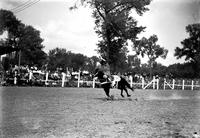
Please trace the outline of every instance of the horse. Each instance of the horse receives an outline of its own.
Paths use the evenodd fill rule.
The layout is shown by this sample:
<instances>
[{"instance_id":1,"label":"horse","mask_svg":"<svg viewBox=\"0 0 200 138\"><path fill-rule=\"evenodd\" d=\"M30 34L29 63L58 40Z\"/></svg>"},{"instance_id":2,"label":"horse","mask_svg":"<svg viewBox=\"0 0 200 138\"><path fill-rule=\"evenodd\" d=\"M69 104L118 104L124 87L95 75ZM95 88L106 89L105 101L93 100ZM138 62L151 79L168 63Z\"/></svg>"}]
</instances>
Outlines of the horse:
<instances>
[{"instance_id":1,"label":"horse","mask_svg":"<svg viewBox=\"0 0 200 138\"><path fill-rule=\"evenodd\" d=\"M123 93L123 89L126 93L128 98L129 97L131 96L128 92L127 88L128 88L133 91L134 91L134 88L130 86L130 85L126 79L124 77L120 76L120 80L118 82L118 87L117 88L121 90L121 96L124 97Z\"/></svg>"},{"instance_id":2,"label":"horse","mask_svg":"<svg viewBox=\"0 0 200 138\"><path fill-rule=\"evenodd\" d=\"M111 98L110 94L110 90L112 82L111 81L108 77L108 76L104 74L104 72L98 69L97 70L96 68L94 77L97 77L99 80L101 84L101 86L104 90L107 97L110 98Z\"/></svg>"},{"instance_id":3,"label":"horse","mask_svg":"<svg viewBox=\"0 0 200 138\"><path fill-rule=\"evenodd\" d=\"M134 88L130 86L130 85L124 77L120 76L119 78L117 77L113 77L114 78L113 82L114 82L113 84L111 80L106 74L105 76L104 72L98 69L95 70L95 74L94 76L98 78L101 84L101 86L104 90L106 94L107 97L112 99L112 97L110 95L110 88L112 88L112 84L116 85L115 84L115 82L117 82L117 88L121 90L121 96L124 97L123 93L123 89L126 93L128 98L129 97L131 96L128 92L127 88L132 89L130 90L134 91ZM116 80L115 78L116 78L118 79Z\"/></svg>"}]
</instances>

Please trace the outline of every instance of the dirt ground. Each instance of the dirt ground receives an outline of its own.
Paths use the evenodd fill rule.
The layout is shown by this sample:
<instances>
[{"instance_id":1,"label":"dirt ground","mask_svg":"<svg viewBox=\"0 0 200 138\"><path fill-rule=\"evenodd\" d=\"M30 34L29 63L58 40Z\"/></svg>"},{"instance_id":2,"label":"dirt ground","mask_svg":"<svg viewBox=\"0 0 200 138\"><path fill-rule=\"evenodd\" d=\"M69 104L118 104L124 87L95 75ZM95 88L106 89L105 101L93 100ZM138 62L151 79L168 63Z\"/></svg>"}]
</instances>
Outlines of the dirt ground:
<instances>
[{"instance_id":1,"label":"dirt ground","mask_svg":"<svg viewBox=\"0 0 200 138\"><path fill-rule=\"evenodd\" d=\"M120 98L120 91L116 89L111 89L111 94L114 95L114 100L107 100L102 89L82 88L67 88L21 87L0 87L0 136L3 138L190 138L194 132L200 133L200 92L196 91L148 90L135 90L135 92L128 91L133 96L130 98Z\"/></svg>"}]
</instances>

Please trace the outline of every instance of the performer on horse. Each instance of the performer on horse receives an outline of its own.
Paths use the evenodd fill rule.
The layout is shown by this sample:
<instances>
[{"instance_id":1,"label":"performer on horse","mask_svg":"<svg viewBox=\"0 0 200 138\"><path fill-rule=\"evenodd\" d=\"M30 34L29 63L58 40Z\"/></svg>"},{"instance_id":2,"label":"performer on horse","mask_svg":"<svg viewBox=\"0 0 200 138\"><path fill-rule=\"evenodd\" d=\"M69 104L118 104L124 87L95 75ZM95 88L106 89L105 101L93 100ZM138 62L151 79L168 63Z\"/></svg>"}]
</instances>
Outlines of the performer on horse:
<instances>
[{"instance_id":1,"label":"performer on horse","mask_svg":"<svg viewBox=\"0 0 200 138\"><path fill-rule=\"evenodd\" d=\"M105 60L103 58L100 63L97 63L97 68L95 70L95 74L94 76L98 78L101 84L101 86L104 90L106 94L107 97L110 98L111 98L110 93L109 95L110 91L111 85L112 84L110 78L109 79L110 75L110 72L109 67Z\"/></svg>"},{"instance_id":2,"label":"performer on horse","mask_svg":"<svg viewBox=\"0 0 200 138\"><path fill-rule=\"evenodd\" d=\"M112 83L110 78L111 74L110 76L110 70L108 65L104 59L103 58L99 64L98 62L97 68L95 70L95 74L94 76L98 78L101 84L101 86L104 90L106 94L107 97L112 99L112 97L110 95L110 88L112 87L111 85ZM132 89L130 90L134 91L134 88L130 86L130 85L126 79L122 76L120 76L120 80L118 82L118 89L122 90L121 91L121 96L124 97L123 93L123 89L126 93L128 98L129 97L132 95L128 94L128 92L127 88Z\"/></svg>"}]
</instances>

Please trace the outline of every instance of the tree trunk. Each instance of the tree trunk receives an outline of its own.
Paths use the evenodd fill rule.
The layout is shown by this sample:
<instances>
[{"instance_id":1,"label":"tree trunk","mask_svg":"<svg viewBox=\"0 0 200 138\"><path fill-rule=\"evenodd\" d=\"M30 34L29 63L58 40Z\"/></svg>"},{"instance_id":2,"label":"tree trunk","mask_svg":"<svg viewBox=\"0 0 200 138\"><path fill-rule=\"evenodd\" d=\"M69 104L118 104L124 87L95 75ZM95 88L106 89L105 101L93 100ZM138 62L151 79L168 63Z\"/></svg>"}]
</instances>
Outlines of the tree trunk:
<instances>
[{"instance_id":1,"label":"tree trunk","mask_svg":"<svg viewBox=\"0 0 200 138\"><path fill-rule=\"evenodd\" d=\"M107 15L108 14L105 9L105 22L106 28L105 26L106 31L105 29L106 35L105 33L106 39L106 46L107 44L106 48L107 48L105 52L106 52L106 56L107 60L106 58L109 68L109 72L110 70L110 50L111 40L109 28L109 23Z\"/></svg>"},{"instance_id":2,"label":"tree trunk","mask_svg":"<svg viewBox=\"0 0 200 138\"><path fill-rule=\"evenodd\" d=\"M153 65L153 63L151 59L150 62L150 78L153 79L152 71Z\"/></svg>"}]
</instances>

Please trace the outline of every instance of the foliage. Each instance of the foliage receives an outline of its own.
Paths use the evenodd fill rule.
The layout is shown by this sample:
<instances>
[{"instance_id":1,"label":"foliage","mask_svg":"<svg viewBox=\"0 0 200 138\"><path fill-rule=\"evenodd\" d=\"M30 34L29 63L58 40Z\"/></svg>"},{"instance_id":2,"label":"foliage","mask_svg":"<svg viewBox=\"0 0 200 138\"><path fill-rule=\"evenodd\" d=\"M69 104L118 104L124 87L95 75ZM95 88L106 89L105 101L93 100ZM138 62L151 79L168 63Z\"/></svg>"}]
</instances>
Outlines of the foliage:
<instances>
[{"instance_id":1,"label":"foliage","mask_svg":"<svg viewBox=\"0 0 200 138\"><path fill-rule=\"evenodd\" d=\"M0 9L0 33L1 35L4 31L8 31L10 37L9 38L13 41L15 41L15 37L19 36L20 35L18 31L19 31L18 29L19 25L20 27L21 21L19 21L11 11Z\"/></svg>"},{"instance_id":2,"label":"foliage","mask_svg":"<svg viewBox=\"0 0 200 138\"><path fill-rule=\"evenodd\" d=\"M182 48L176 47L175 51L175 55L177 58L181 58L181 57L185 56L185 60L188 61L188 60L194 62L198 62L200 58L199 54L200 52L200 46L199 48L200 40L200 24L193 24L186 26L186 32L189 33L189 37L183 40L181 43L183 46Z\"/></svg>"},{"instance_id":3,"label":"foliage","mask_svg":"<svg viewBox=\"0 0 200 138\"><path fill-rule=\"evenodd\" d=\"M67 68L71 69L72 67L73 71L84 70L88 64L88 58L85 56L81 54L76 54L69 51L66 51L66 49L57 47L57 48L50 50L48 56L49 56L48 65L48 70L54 71L58 68L62 68L63 71L66 71ZM92 63L95 64L96 60L94 57L91 60ZM92 66L94 66L93 64ZM94 68L93 69L94 71Z\"/></svg>"},{"instance_id":4,"label":"foliage","mask_svg":"<svg viewBox=\"0 0 200 138\"><path fill-rule=\"evenodd\" d=\"M196 76L192 66L192 63L186 63L182 64L178 63L176 64L175 64L168 66L167 72L169 72L166 74L170 74L171 77L176 78L191 78L189 79L193 78L197 78L197 76Z\"/></svg>"},{"instance_id":5,"label":"foliage","mask_svg":"<svg viewBox=\"0 0 200 138\"><path fill-rule=\"evenodd\" d=\"M168 51L168 50L163 47L159 46L161 45L156 44L158 40L158 37L155 35L153 35L148 38L148 39L144 37L140 40L135 41L135 47L134 47L138 55L140 54L143 58L146 54L149 60L150 71L150 75L152 78L152 69L151 71L154 62L155 62L158 57L164 58L165 59L167 55Z\"/></svg>"},{"instance_id":6,"label":"foliage","mask_svg":"<svg viewBox=\"0 0 200 138\"><path fill-rule=\"evenodd\" d=\"M45 47L42 44L43 40L40 36L40 32L31 26L24 26L22 32L21 30L21 35L19 39L18 46L20 48L21 52L21 64L26 65L36 65L38 67L42 67L47 57L47 55L42 49Z\"/></svg>"},{"instance_id":7,"label":"foliage","mask_svg":"<svg viewBox=\"0 0 200 138\"><path fill-rule=\"evenodd\" d=\"M91 56L93 57L88 58L90 57L87 57L86 62L84 68L84 70L86 70L90 72L91 73L93 73L95 68L96 68L97 61L98 62L101 60L96 56Z\"/></svg>"},{"instance_id":8,"label":"foliage","mask_svg":"<svg viewBox=\"0 0 200 138\"><path fill-rule=\"evenodd\" d=\"M42 49L45 47L42 45L43 39L41 39L40 34L40 32L31 26L24 25L21 21L19 21L11 11L1 9L0 12L0 21L1 19L0 26L0 33L2 33L6 31L8 32L8 37L4 43L2 43L6 46L11 46L19 49L20 51L21 52L16 52L15 55L14 59L7 60L14 64L18 64L19 56L20 53L21 59L21 63L24 65L36 65L39 67L41 67L43 65L47 55L46 54Z\"/></svg>"},{"instance_id":9,"label":"foliage","mask_svg":"<svg viewBox=\"0 0 200 138\"><path fill-rule=\"evenodd\" d=\"M98 51L102 57L106 59L108 63L112 66L114 72L117 67L115 66L120 66L120 62L116 62L120 59L124 59L123 63L128 58L125 58L126 57L127 51L123 48L128 45L127 41L130 40L134 41L134 40L140 32L144 30L144 27L140 26L138 28L137 23L137 21L133 19L134 18L130 16L130 14L133 9L140 15L141 15L146 11L149 9L146 6L150 4L151 0L81 0L82 4L84 5L84 4L88 5L92 8L93 12L93 17L95 18L95 22L96 26L95 29L100 39L98 45ZM77 8L77 5L74 5L74 8Z\"/></svg>"},{"instance_id":10,"label":"foliage","mask_svg":"<svg viewBox=\"0 0 200 138\"><path fill-rule=\"evenodd\" d=\"M192 64L194 71L195 69L195 74L200 77L199 68L200 70L200 54L199 56L200 50L200 25L199 23L197 24L191 24L187 26L186 27L186 32L189 33L189 37L183 40L181 43L183 47L182 48L176 47L175 51L175 55L178 59L184 57L186 61L190 61Z\"/></svg>"}]
</instances>

